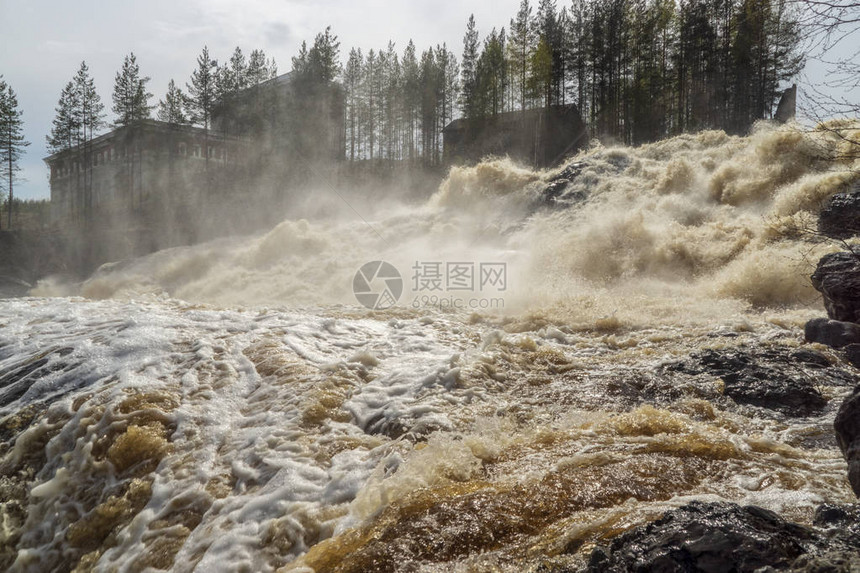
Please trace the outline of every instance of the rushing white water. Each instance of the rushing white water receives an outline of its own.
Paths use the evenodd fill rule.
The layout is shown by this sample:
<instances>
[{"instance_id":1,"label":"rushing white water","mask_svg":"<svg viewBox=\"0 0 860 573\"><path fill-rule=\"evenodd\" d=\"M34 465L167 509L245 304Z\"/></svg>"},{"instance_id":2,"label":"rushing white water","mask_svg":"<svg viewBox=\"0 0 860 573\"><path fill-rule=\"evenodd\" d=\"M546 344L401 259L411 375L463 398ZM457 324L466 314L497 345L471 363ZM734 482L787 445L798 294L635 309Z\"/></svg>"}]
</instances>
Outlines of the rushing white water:
<instances>
[{"instance_id":1,"label":"rushing white water","mask_svg":"<svg viewBox=\"0 0 860 573\"><path fill-rule=\"evenodd\" d=\"M802 323L822 310L806 278L819 255L833 248L810 234L820 203L855 177L838 159L842 142L827 131L763 127L745 139L707 131L633 149L593 149L554 171L537 173L499 159L453 170L438 192L423 206L352 204L361 216L283 222L266 234L170 250L103 268L81 286L43 282L26 298L0 302L0 486L3 492L0 562L14 571L275 571L450 571L527 570L545 562L577 565L594 543L694 497L760 504L803 522L820 502L852 499L829 423L848 386L821 387L829 403L819 415L800 419L731 401L715 376L668 377L660 366L704 349L791 352L800 346ZM372 312L357 304L352 291L355 270L370 260L389 260L403 275L404 291L397 306ZM474 288L459 290L442 275L439 291L420 287L435 263L464 265L477 273ZM480 284L480 265L505 265L506 284ZM547 189L561 173L571 182ZM818 347L836 367L837 355Z\"/></svg>"}]
</instances>

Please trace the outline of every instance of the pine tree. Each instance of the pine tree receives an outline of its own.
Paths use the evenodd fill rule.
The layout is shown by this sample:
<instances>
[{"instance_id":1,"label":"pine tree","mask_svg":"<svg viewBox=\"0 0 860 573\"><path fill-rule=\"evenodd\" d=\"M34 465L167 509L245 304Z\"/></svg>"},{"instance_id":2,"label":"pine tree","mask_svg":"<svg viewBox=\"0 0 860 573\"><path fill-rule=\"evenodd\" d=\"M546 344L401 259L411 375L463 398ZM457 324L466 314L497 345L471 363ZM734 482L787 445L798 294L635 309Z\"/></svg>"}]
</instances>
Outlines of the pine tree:
<instances>
[{"instance_id":1,"label":"pine tree","mask_svg":"<svg viewBox=\"0 0 860 573\"><path fill-rule=\"evenodd\" d=\"M186 104L192 123L202 126L207 131L210 126L212 111L216 103L216 81L217 61L210 59L208 47L204 46L201 54L197 59L197 68L192 74L190 84L186 84L188 96Z\"/></svg>"},{"instance_id":2,"label":"pine tree","mask_svg":"<svg viewBox=\"0 0 860 573\"><path fill-rule=\"evenodd\" d=\"M534 29L537 37L544 40L548 49L551 62L549 71L550 79L549 97L545 98L544 105L548 106L557 103L561 103L564 74L564 61L563 38L561 31L563 27L556 6L555 0L540 0L533 24Z\"/></svg>"},{"instance_id":3,"label":"pine tree","mask_svg":"<svg viewBox=\"0 0 860 573\"><path fill-rule=\"evenodd\" d=\"M387 157L390 163L398 154L399 139L398 135L399 119L401 103L400 99L401 85L401 67L394 43L389 41L385 55L385 61L383 78L384 84L383 95L385 100L384 104L386 151Z\"/></svg>"},{"instance_id":4,"label":"pine tree","mask_svg":"<svg viewBox=\"0 0 860 573\"><path fill-rule=\"evenodd\" d=\"M50 135L46 137L49 151L55 153L72 149L81 138L80 132L82 128L79 115L80 101L73 81L69 81L63 89L56 110L56 115L53 121Z\"/></svg>"},{"instance_id":5,"label":"pine tree","mask_svg":"<svg viewBox=\"0 0 860 573\"><path fill-rule=\"evenodd\" d=\"M23 134L23 127L22 112L18 107L17 97L13 89L0 77L0 171L3 175L5 180L8 194L8 229L12 229L12 219L14 195L14 182L16 178L16 173L20 171L18 161L23 151L30 143L25 140Z\"/></svg>"},{"instance_id":6,"label":"pine tree","mask_svg":"<svg viewBox=\"0 0 860 573\"><path fill-rule=\"evenodd\" d=\"M250 54L246 71L247 85L256 86L277 76L277 69L274 60L267 60L264 51L259 49L255 49Z\"/></svg>"},{"instance_id":7,"label":"pine tree","mask_svg":"<svg viewBox=\"0 0 860 573\"><path fill-rule=\"evenodd\" d=\"M434 160L434 155L437 117L436 119L439 76L433 50L431 48L422 53L419 64L419 81L422 88L420 115L422 153L425 164L432 164Z\"/></svg>"},{"instance_id":8,"label":"pine tree","mask_svg":"<svg viewBox=\"0 0 860 573\"><path fill-rule=\"evenodd\" d=\"M241 129L244 133L257 137L261 136L267 128L271 129L275 122L274 117L279 104L273 90L264 90L260 88L262 84L276 77L277 73L277 68L273 60L268 60L263 50L255 49L250 54L245 72L246 81L251 93L243 107L243 113ZM265 119L268 115L270 120Z\"/></svg>"},{"instance_id":9,"label":"pine tree","mask_svg":"<svg viewBox=\"0 0 860 573\"><path fill-rule=\"evenodd\" d=\"M666 33L669 23L667 16L665 0L633 0L630 11L630 32L629 37L632 69L629 84L626 88L625 123L627 130L627 141L636 144L653 140L666 135L666 117L668 113L668 99L663 76L666 72L662 61L665 48L661 39Z\"/></svg>"},{"instance_id":10,"label":"pine tree","mask_svg":"<svg viewBox=\"0 0 860 573\"><path fill-rule=\"evenodd\" d=\"M248 66L241 48L237 46L234 51L229 61L228 72L230 92L234 93L242 90L249 85L248 72Z\"/></svg>"},{"instance_id":11,"label":"pine tree","mask_svg":"<svg viewBox=\"0 0 860 573\"><path fill-rule=\"evenodd\" d=\"M331 28L327 27L324 32L317 34L313 46L309 49L306 42L302 43L299 54L292 59L295 81L301 84L312 85L326 84L336 79L340 73L339 54L340 44L336 36L331 33Z\"/></svg>"},{"instance_id":12,"label":"pine tree","mask_svg":"<svg viewBox=\"0 0 860 573\"><path fill-rule=\"evenodd\" d=\"M247 109L239 103L237 95L249 85L248 68L242 49L237 46L234 50L228 62L217 67L214 74L215 92L215 100L212 112L213 116L217 114L220 119L218 126L219 130L225 134L248 129L248 123L252 121Z\"/></svg>"},{"instance_id":13,"label":"pine tree","mask_svg":"<svg viewBox=\"0 0 860 573\"><path fill-rule=\"evenodd\" d=\"M185 112L185 106L186 96L182 93L181 89L177 88L173 79L171 79L164 99L159 102L157 118L161 121L177 125L184 125L190 123Z\"/></svg>"},{"instance_id":14,"label":"pine tree","mask_svg":"<svg viewBox=\"0 0 860 573\"><path fill-rule=\"evenodd\" d=\"M298 55L293 58L293 77L289 87L292 93L289 104L290 108L289 115L291 124L288 128L287 136L295 152L309 159L329 161L335 153L339 155L344 152L343 145L343 132L340 128L341 117L335 118L332 113L343 104L341 87L334 83L340 73L339 50L340 44L336 36L331 33L331 28L327 27L324 32L318 33L310 49L304 41Z\"/></svg>"},{"instance_id":15,"label":"pine tree","mask_svg":"<svg viewBox=\"0 0 860 573\"><path fill-rule=\"evenodd\" d=\"M589 90L590 86L589 77L589 49L591 28L589 22L591 16L589 4L584 0L574 0L568 17L566 30L567 40L567 59L566 66L569 70L572 77L573 91L578 109L583 118L587 118L589 114Z\"/></svg>"},{"instance_id":16,"label":"pine tree","mask_svg":"<svg viewBox=\"0 0 860 573\"><path fill-rule=\"evenodd\" d=\"M522 0L516 18L510 21L510 32L507 47L508 60L513 82L517 86L520 108L524 112L527 106L527 89L531 56L534 48L534 42L531 17L532 9L528 0Z\"/></svg>"},{"instance_id":17,"label":"pine tree","mask_svg":"<svg viewBox=\"0 0 860 573\"><path fill-rule=\"evenodd\" d=\"M360 138L360 125L359 114L361 75L361 70L363 63L363 57L360 49L352 48L344 72L344 78L346 113L346 126L348 137L348 148L350 161L355 161L357 149Z\"/></svg>"},{"instance_id":18,"label":"pine tree","mask_svg":"<svg viewBox=\"0 0 860 573\"><path fill-rule=\"evenodd\" d=\"M335 81L340 74L340 67L339 52L340 44L336 35L331 34L331 28L329 25L324 32L317 35L310 56L311 63L315 70L318 80L324 83Z\"/></svg>"},{"instance_id":19,"label":"pine tree","mask_svg":"<svg viewBox=\"0 0 860 573\"><path fill-rule=\"evenodd\" d=\"M479 115L496 115L502 112L504 108L504 99L507 83L507 70L505 58L505 36L504 29L498 34L494 28L485 41L483 50L477 64L477 94L476 99L479 110Z\"/></svg>"},{"instance_id":20,"label":"pine tree","mask_svg":"<svg viewBox=\"0 0 860 573\"><path fill-rule=\"evenodd\" d=\"M370 78L375 96L372 113L376 119L376 127L377 155L378 159L382 159L385 146L385 82L387 63L387 59L386 54L382 49L377 52L377 61Z\"/></svg>"},{"instance_id":21,"label":"pine tree","mask_svg":"<svg viewBox=\"0 0 860 573\"><path fill-rule=\"evenodd\" d=\"M417 123L420 107L421 98L420 75L415 46L411 38L404 51L402 59L403 93L403 104L405 120L405 132L406 136L404 144L407 149L410 161L414 161L417 157L416 135L417 129Z\"/></svg>"},{"instance_id":22,"label":"pine tree","mask_svg":"<svg viewBox=\"0 0 860 573\"><path fill-rule=\"evenodd\" d=\"M480 108L478 100L478 81L477 74L478 52L478 34L473 13L467 23L467 29L464 39L464 49L461 64L461 101L460 105L463 115L468 119L480 118Z\"/></svg>"},{"instance_id":23,"label":"pine tree","mask_svg":"<svg viewBox=\"0 0 860 573\"><path fill-rule=\"evenodd\" d=\"M105 125L104 118L104 106L95 88L94 81L90 76L88 67L85 62L82 62L74 80L76 90L79 96L80 114L80 119L83 131L82 136L85 144L92 140L96 132Z\"/></svg>"},{"instance_id":24,"label":"pine tree","mask_svg":"<svg viewBox=\"0 0 860 573\"><path fill-rule=\"evenodd\" d=\"M436 59L440 75L439 88L441 92L438 98L439 108L438 112L439 122L437 129L438 133L437 137L441 146L442 140L442 132L449 122L453 119L454 107L457 98L458 86L459 67L454 53L447 49L447 46L443 43L441 47L437 46L436 51Z\"/></svg>"},{"instance_id":25,"label":"pine tree","mask_svg":"<svg viewBox=\"0 0 860 573\"><path fill-rule=\"evenodd\" d=\"M543 107L548 107L552 99L552 54L550 46L547 40L542 36L539 42L537 48L532 55L530 65L530 75L528 81L529 92L532 98L542 101Z\"/></svg>"},{"instance_id":26,"label":"pine tree","mask_svg":"<svg viewBox=\"0 0 860 573\"><path fill-rule=\"evenodd\" d=\"M305 77L310 75L311 71L309 59L309 53L306 41L303 40L297 55L292 57L292 73L295 79L294 81L302 81Z\"/></svg>"},{"instance_id":27,"label":"pine tree","mask_svg":"<svg viewBox=\"0 0 860 573\"><path fill-rule=\"evenodd\" d=\"M140 78L139 68L134 54L130 53L124 60L121 72L116 73L113 95L113 106L112 111L117 115L114 126L127 126L137 121L149 118L152 107L147 104L152 95L146 91L146 83L151 79L147 77Z\"/></svg>"},{"instance_id":28,"label":"pine tree","mask_svg":"<svg viewBox=\"0 0 860 573\"><path fill-rule=\"evenodd\" d=\"M79 106L77 117L80 122L79 139L78 146L82 148L83 172L79 174L78 179L83 178L83 182L79 182L77 204L85 223L89 225L92 215L93 200L92 191L92 169L91 142L98 130L105 125L104 118L104 106L95 88L94 81L90 76L88 66L83 61L74 79L74 88L77 93Z\"/></svg>"},{"instance_id":29,"label":"pine tree","mask_svg":"<svg viewBox=\"0 0 860 573\"><path fill-rule=\"evenodd\" d=\"M367 142L368 158L372 161L374 157L374 145L376 141L376 132L377 126L376 113L378 97L378 93L375 79L378 75L378 59L375 51L371 48L365 61L364 75L365 97L365 130Z\"/></svg>"},{"instance_id":30,"label":"pine tree","mask_svg":"<svg viewBox=\"0 0 860 573\"><path fill-rule=\"evenodd\" d=\"M679 21L680 31L678 42L677 66L678 72L678 129L683 131L715 127L710 119L711 102L710 98L715 79L717 66L715 59L719 53L718 39L708 6L705 2L687 0L680 5Z\"/></svg>"}]
</instances>

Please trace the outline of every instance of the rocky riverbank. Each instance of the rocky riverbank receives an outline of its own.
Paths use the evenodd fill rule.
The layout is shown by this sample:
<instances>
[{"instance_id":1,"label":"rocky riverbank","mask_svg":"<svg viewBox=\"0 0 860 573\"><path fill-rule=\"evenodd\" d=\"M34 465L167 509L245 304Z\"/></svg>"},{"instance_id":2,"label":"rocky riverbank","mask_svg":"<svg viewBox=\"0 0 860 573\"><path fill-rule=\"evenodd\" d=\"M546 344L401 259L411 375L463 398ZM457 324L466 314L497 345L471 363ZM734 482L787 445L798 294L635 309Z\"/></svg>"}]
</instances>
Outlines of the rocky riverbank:
<instances>
[{"instance_id":1,"label":"rocky riverbank","mask_svg":"<svg viewBox=\"0 0 860 573\"><path fill-rule=\"evenodd\" d=\"M828 402L819 389L824 386L854 386L854 391L840 406L834 420L835 438L848 464L848 478L855 493L860 496L860 382L855 366L860 368L860 250L846 241L860 233L860 184L850 191L834 195L819 213L818 234L845 245L845 250L823 256L811 278L812 286L821 293L828 317L814 318L805 325L804 340L834 348L841 361L837 364L818 351L804 347L793 352L723 352L708 350L691 355L688 359L663 366L664 374L719 376L723 383L723 394L739 404L748 404L786 416L808 416L823 412ZM767 571L842 572L860 571L860 504L821 504L811 525L796 524L760 507L732 503L693 501L649 523L629 530L593 550L587 566L588 572L703 571ZM566 568L547 570L562 573Z\"/></svg>"}]
</instances>

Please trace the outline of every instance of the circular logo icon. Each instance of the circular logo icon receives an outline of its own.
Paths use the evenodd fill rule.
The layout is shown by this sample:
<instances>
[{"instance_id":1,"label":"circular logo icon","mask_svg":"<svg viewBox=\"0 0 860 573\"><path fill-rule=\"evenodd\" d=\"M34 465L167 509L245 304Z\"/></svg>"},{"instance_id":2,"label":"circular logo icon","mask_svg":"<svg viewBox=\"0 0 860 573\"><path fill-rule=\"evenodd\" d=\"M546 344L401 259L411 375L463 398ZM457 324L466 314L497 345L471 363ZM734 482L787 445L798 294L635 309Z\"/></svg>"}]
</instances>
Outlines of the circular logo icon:
<instances>
[{"instance_id":1,"label":"circular logo icon","mask_svg":"<svg viewBox=\"0 0 860 573\"><path fill-rule=\"evenodd\" d=\"M362 265L355 275L353 281L353 292L358 302L369 309L376 310L385 310L395 305L402 294L403 288L403 280L397 269L389 263L384 261L372 261Z\"/></svg>"}]
</instances>

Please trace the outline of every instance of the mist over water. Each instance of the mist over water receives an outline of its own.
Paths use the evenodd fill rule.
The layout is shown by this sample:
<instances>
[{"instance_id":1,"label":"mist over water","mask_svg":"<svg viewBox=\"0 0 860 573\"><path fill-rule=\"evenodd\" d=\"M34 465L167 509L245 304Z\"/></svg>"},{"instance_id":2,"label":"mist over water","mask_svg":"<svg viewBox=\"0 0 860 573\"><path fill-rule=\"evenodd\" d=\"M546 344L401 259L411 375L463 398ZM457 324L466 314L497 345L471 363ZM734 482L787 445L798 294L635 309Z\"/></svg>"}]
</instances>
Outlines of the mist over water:
<instances>
[{"instance_id":1,"label":"mist over water","mask_svg":"<svg viewBox=\"0 0 860 573\"><path fill-rule=\"evenodd\" d=\"M77 293L90 298L102 298L162 294L188 301L225 305L307 306L355 303L349 286L355 271L367 260L390 260L407 280L416 261L505 261L510 275L505 301L519 311L552 307L569 319L593 320L605 311L634 326L696 317L711 319L729 309L816 306L816 296L806 278L825 245L814 244L815 215L825 199L848 186L857 176L839 161L841 139L826 130L804 132L796 126L761 126L749 137L731 137L720 131L686 135L636 148L595 148L550 171L535 172L503 159L488 160L474 167L453 167L437 193L424 204L406 204L389 195L364 199L323 187L308 194L305 210L312 217L286 220L264 234L162 251L141 259L103 268L77 288L58 290L47 281L32 294ZM546 189L561 173L571 180L560 193ZM581 308L583 297L593 302L592 312ZM682 310L674 300L688 301Z\"/></svg>"},{"instance_id":2,"label":"mist over water","mask_svg":"<svg viewBox=\"0 0 860 573\"><path fill-rule=\"evenodd\" d=\"M435 195L417 205L386 195L363 200L325 188L312 193L303 214L254 236L223 239L106 265L80 285L43 281L28 297L0 304L0 426L4 497L0 565L15 571L97 571L159 569L175 571L532 571L543 563L581 568L594 544L695 498L758 504L805 523L819 503L853 500L831 426L834 412L852 385L820 385L826 407L804 416L733 401L719 376L666 368L705 350L787 357L801 346L803 321L824 311L807 278L820 255L835 247L815 237L815 217L822 202L857 179L857 165L842 163L841 140L829 131L760 125L748 138L706 131L636 148L592 148L553 170L536 172L499 158L452 170ZM505 263L506 288L432 292L413 284L416 263ZM403 277L404 291L396 307L375 312L358 305L351 289L357 269L375 259L392 263ZM438 299L501 298L502 309L452 309ZM816 346L831 370L843 366L834 352Z\"/></svg>"}]
</instances>

